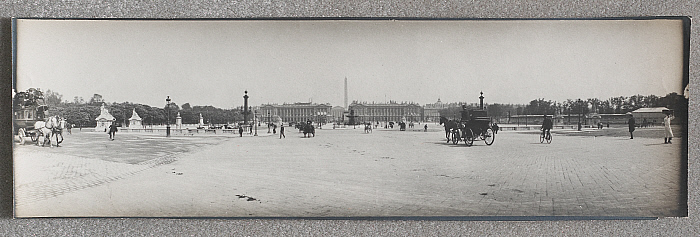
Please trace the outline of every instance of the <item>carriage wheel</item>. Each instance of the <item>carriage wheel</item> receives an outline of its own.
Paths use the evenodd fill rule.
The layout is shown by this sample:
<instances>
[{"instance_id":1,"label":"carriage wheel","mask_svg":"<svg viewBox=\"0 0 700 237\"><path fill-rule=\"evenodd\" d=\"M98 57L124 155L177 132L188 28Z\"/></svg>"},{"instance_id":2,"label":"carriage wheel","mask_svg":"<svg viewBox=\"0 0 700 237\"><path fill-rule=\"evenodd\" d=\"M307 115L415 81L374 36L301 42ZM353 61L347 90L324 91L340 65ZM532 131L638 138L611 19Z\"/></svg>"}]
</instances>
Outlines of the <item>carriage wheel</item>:
<instances>
[{"instance_id":1,"label":"carriage wheel","mask_svg":"<svg viewBox=\"0 0 700 237\"><path fill-rule=\"evenodd\" d=\"M468 146L472 146L475 139L475 137L473 131L471 129L467 129L465 132L465 136L466 134L464 141L465 139L465 144Z\"/></svg>"},{"instance_id":2,"label":"carriage wheel","mask_svg":"<svg viewBox=\"0 0 700 237\"><path fill-rule=\"evenodd\" d=\"M452 132L452 143L456 145L459 141L460 137L459 139L459 132L460 131L456 130Z\"/></svg>"},{"instance_id":3,"label":"carriage wheel","mask_svg":"<svg viewBox=\"0 0 700 237\"><path fill-rule=\"evenodd\" d=\"M483 137L484 135L484 140L487 146L488 145L492 145L495 139L495 135L492 129L491 128L487 128L484 132Z\"/></svg>"}]
</instances>

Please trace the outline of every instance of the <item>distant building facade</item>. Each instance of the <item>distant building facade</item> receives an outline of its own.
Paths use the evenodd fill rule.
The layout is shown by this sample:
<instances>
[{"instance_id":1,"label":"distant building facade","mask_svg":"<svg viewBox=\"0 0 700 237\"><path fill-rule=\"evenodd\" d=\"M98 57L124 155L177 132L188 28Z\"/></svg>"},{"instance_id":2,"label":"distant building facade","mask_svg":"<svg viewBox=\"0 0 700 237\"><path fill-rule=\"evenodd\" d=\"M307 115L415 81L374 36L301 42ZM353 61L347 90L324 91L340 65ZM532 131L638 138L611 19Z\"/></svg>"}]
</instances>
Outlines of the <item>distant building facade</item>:
<instances>
[{"instance_id":1,"label":"distant building facade","mask_svg":"<svg viewBox=\"0 0 700 237\"><path fill-rule=\"evenodd\" d=\"M398 122L402 121L411 122L422 122L424 116L423 107L415 103L406 102L400 103L395 102L385 103L360 103L356 101L349 105L349 111L354 111L355 121L359 123L372 122L370 123L381 122L391 122L389 121Z\"/></svg>"},{"instance_id":2,"label":"distant building facade","mask_svg":"<svg viewBox=\"0 0 700 237\"><path fill-rule=\"evenodd\" d=\"M448 108L448 104L442 103L440 99L439 97L436 103L429 104L425 104L423 107L424 114L423 117L423 121L430 122L434 122L439 121L439 119L440 115L439 110L443 109Z\"/></svg>"},{"instance_id":3,"label":"distant building facade","mask_svg":"<svg viewBox=\"0 0 700 237\"><path fill-rule=\"evenodd\" d=\"M333 116L331 112L331 104L301 103L296 103L288 104L266 104L260 106L260 113L258 115L262 123L273 122L278 119L282 122L304 122L309 120L314 121L320 121L325 122L329 121L329 117Z\"/></svg>"},{"instance_id":4,"label":"distant building facade","mask_svg":"<svg viewBox=\"0 0 700 237\"><path fill-rule=\"evenodd\" d=\"M425 104L423 107L423 121L428 122L437 122L439 121L439 117L441 116L439 111L445 109L456 107L460 107L464 104L466 104L467 103L461 102L443 103L439 97L436 103L429 104ZM478 105L473 103L471 105L473 106Z\"/></svg>"},{"instance_id":5,"label":"distant building facade","mask_svg":"<svg viewBox=\"0 0 700 237\"><path fill-rule=\"evenodd\" d=\"M637 123L641 124L645 121L648 123L655 125L659 125L663 123L665 116L664 111L669 109L665 107L654 107L650 108L640 108L631 112ZM673 121L671 122L677 123L679 120Z\"/></svg>"},{"instance_id":6,"label":"distant building facade","mask_svg":"<svg viewBox=\"0 0 700 237\"><path fill-rule=\"evenodd\" d=\"M344 116L345 108L341 106L333 106L330 113L332 117L331 121L340 122L338 121L343 121L345 120Z\"/></svg>"}]
</instances>

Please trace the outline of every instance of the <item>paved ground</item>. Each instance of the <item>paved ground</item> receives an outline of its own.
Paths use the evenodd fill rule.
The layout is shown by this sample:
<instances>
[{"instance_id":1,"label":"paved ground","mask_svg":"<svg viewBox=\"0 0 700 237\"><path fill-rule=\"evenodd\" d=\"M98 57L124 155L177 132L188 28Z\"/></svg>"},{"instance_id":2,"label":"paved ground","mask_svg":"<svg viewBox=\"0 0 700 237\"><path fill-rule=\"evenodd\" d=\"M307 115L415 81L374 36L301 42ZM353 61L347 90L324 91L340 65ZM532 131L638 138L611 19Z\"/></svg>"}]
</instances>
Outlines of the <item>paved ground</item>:
<instances>
[{"instance_id":1,"label":"paved ground","mask_svg":"<svg viewBox=\"0 0 700 237\"><path fill-rule=\"evenodd\" d=\"M684 213L682 180L680 138L672 145L663 144L663 139L652 135L662 133L661 128L650 128L640 132L648 135L629 140L623 128L578 131L556 130L552 144L539 144L537 132L499 132L493 147L477 141L473 147L447 144L439 127L429 123L430 132L387 130L379 129L368 135L361 129L321 129L314 138L303 138L294 129L288 129L286 140L259 130L260 137L202 136L164 138L158 134L118 133L115 141L109 141L104 133L77 132L67 136L61 147L14 146L16 212L17 216L158 216L175 217L194 216L261 217L429 216L678 216Z\"/></svg>"}]
</instances>

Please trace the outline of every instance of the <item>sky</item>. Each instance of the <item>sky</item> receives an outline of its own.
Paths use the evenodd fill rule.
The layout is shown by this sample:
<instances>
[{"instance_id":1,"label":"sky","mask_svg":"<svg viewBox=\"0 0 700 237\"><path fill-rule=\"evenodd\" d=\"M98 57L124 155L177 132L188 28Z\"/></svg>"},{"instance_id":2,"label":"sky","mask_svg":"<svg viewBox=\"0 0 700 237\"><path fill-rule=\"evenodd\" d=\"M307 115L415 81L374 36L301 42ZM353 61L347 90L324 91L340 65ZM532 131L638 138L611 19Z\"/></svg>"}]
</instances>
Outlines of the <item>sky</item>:
<instances>
[{"instance_id":1,"label":"sky","mask_svg":"<svg viewBox=\"0 0 700 237\"><path fill-rule=\"evenodd\" d=\"M452 21L378 20L247 20L225 21L101 20L31 20L17 21L16 58L16 80L18 92L33 88L49 89L63 95L63 99L71 101L75 95L87 99L98 93L108 102L130 102L162 107L168 95L176 104L211 105L222 108L242 106L244 91L248 91L250 104L313 102L344 106L343 80L347 77L349 101L384 102L389 100L415 102L420 104L433 103L439 98L444 102L478 102L479 92L483 90L486 103L508 103L525 104L536 98L557 101L580 98L606 98L639 94L663 96L672 92L682 93L683 63L682 20L456 20Z\"/></svg>"}]
</instances>

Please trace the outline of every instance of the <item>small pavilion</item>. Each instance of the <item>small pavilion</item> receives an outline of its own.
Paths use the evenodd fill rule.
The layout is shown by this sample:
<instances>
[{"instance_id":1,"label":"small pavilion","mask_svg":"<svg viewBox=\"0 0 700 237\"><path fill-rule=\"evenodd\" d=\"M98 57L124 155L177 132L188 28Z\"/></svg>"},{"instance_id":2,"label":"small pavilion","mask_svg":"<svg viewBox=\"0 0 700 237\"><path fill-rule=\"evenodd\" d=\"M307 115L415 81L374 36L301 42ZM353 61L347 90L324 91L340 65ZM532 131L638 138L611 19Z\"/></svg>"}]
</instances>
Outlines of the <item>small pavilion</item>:
<instances>
[{"instance_id":1,"label":"small pavilion","mask_svg":"<svg viewBox=\"0 0 700 237\"><path fill-rule=\"evenodd\" d=\"M134 108L133 113L132 111L132 116L129 120L129 127L132 128L140 128L142 125L142 119L137 113Z\"/></svg>"},{"instance_id":2,"label":"small pavilion","mask_svg":"<svg viewBox=\"0 0 700 237\"><path fill-rule=\"evenodd\" d=\"M95 131L102 132L106 132L109 127L115 120L115 119L108 111L105 107L103 103L100 109L100 115L95 119L97 122L97 126L95 127Z\"/></svg>"}]
</instances>

